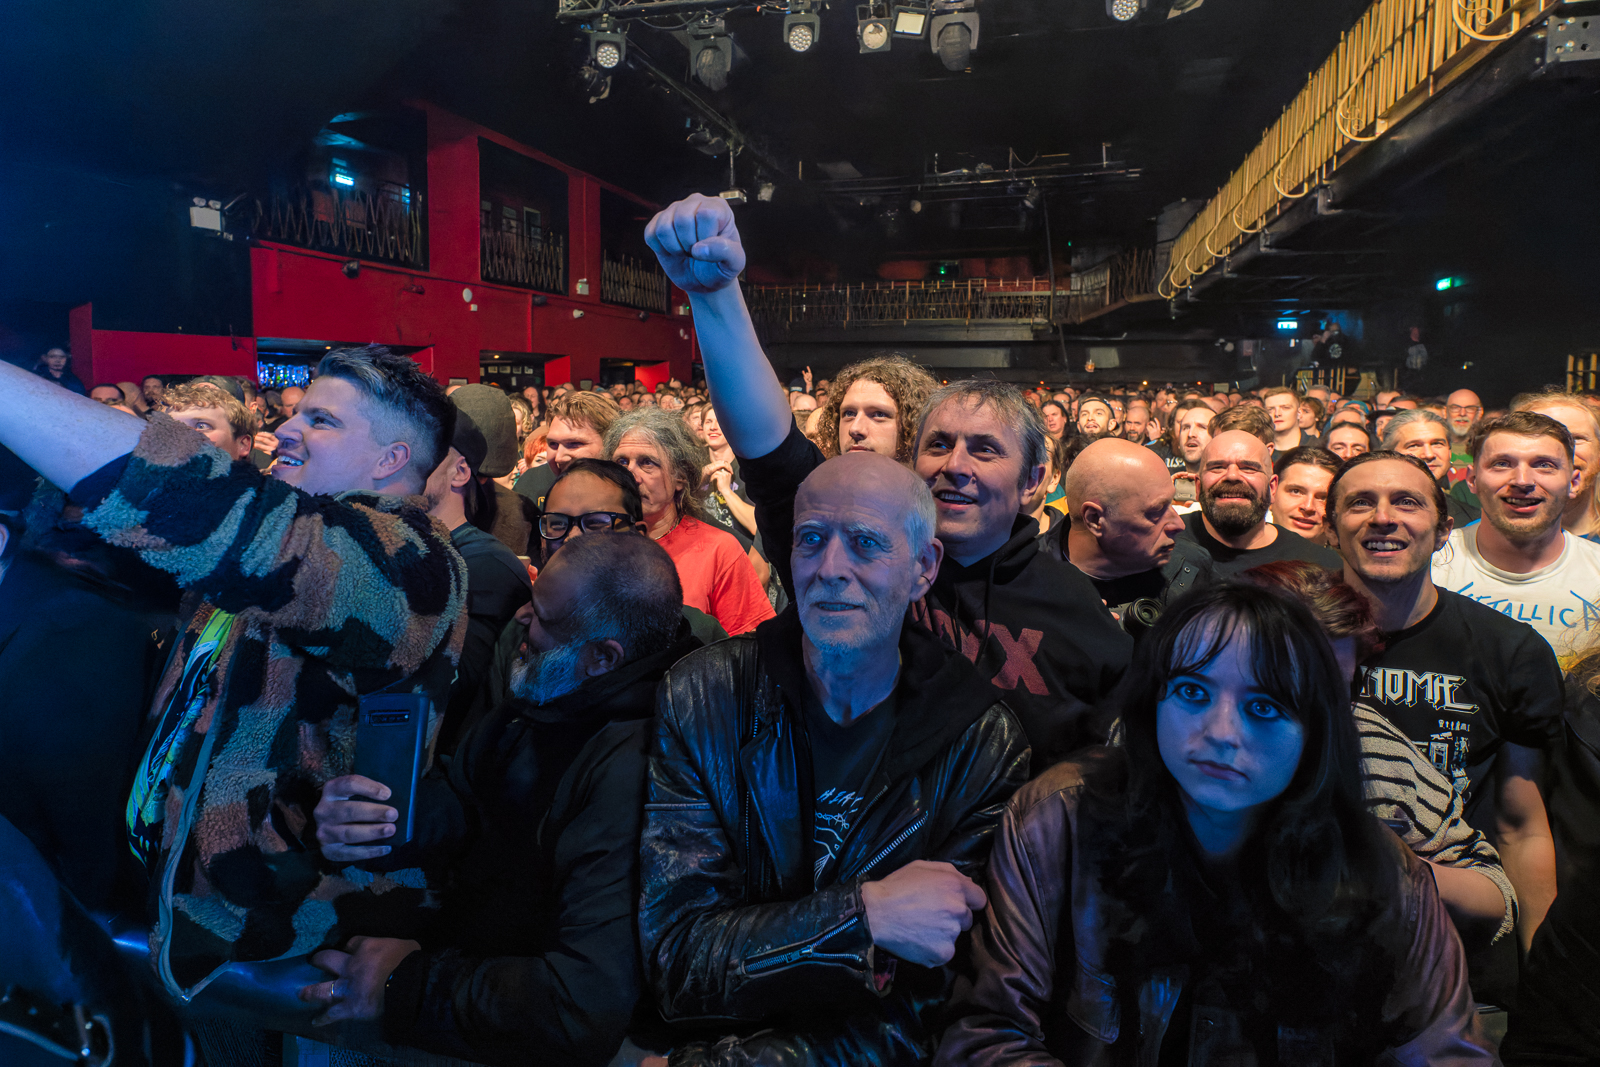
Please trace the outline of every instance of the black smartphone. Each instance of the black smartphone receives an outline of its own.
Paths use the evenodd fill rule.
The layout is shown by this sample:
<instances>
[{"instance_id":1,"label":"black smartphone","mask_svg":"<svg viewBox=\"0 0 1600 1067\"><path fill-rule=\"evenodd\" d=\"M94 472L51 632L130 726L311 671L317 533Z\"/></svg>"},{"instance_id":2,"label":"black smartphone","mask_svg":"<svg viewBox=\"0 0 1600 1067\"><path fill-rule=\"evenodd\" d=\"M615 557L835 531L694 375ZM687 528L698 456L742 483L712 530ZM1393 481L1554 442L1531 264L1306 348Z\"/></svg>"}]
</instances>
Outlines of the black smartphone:
<instances>
[{"instance_id":1,"label":"black smartphone","mask_svg":"<svg viewBox=\"0 0 1600 1067\"><path fill-rule=\"evenodd\" d=\"M354 773L388 786L392 794L383 803L397 810L396 834L385 843L396 845L411 841L414 828L413 799L424 765L432 701L426 695L411 693L380 693L359 697Z\"/></svg>"}]
</instances>

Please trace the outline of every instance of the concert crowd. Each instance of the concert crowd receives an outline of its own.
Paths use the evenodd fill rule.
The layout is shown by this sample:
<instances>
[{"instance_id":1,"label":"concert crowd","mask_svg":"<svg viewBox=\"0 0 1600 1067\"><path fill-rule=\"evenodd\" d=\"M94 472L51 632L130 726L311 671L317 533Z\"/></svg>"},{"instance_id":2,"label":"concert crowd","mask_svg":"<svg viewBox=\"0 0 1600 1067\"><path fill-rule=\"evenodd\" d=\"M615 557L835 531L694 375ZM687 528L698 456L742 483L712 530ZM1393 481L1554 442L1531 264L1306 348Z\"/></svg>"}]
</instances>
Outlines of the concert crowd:
<instances>
[{"instance_id":1,"label":"concert crowd","mask_svg":"<svg viewBox=\"0 0 1600 1067\"><path fill-rule=\"evenodd\" d=\"M655 216L645 239L692 304L705 381L545 387L442 386L408 358L377 346L329 350L304 390L215 377L85 385L62 349L0 371L0 926L0 1058L65 1048L87 1062L240 1067L526 1064L618 1065L1573 1063L1600 1061L1600 396L1534 387L1494 408L1464 387L1439 397L1289 384L1230 391L1131 381L1092 388L939 379L901 353L784 381L764 354L738 285L746 253L726 201L694 195Z\"/></svg>"}]
</instances>

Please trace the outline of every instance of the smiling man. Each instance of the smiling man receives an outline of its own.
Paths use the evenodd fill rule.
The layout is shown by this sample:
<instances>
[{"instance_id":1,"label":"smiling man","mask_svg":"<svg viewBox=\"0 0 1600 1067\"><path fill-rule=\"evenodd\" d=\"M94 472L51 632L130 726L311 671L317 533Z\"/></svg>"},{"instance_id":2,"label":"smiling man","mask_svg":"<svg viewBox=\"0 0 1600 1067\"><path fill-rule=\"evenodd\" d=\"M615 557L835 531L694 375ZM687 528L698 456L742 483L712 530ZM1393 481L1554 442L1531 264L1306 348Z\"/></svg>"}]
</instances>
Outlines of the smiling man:
<instances>
[{"instance_id":1,"label":"smiling man","mask_svg":"<svg viewBox=\"0 0 1600 1067\"><path fill-rule=\"evenodd\" d=\"M358 922L378 900L305 845L293 828L308 825L310 796L353 764L357 693L412 690L443 705L466 630L466 569L445 536L421 508L400 498L418 494L449 444L453 410L438 383L405 357L374 347L328 353L298 415L280 429L289 459L271 480L223 453L199 432L159 413L140 421L0 364L0 441L85 507L84 524L109 542L134 548L148 564L173 572L197 607L180 636L154 699L151 743L138 762L126 811L127 845L154 882L152 948L165 990L177 997L246 962L296 956L318 948L340 922ZM424 905L420 880L384 893L385 910Z\"/></svg>"},{"instance_id":2,"label":"smiling man","mask_svg":"<svg viewBox=\"0 0 1600 1067\"><path fill-rule=\"evenodd\" d=\"M1343 462L1339 457L1322 448L1306 446L1284 453L1275 463L1276 483L1271 500L1271 515L1275 523L1316 544L1327 544L1326 505L1328 488Z\"/></svg>"},{"instance_id":3,"label":"smiling man","mask_svg":"<svg viewBox=\"0 0 1600 1067\"><path fill-rule=\"evenodd\" d=\"M1443 490L1420 459L1392 452L1375 452L1353 459L1334 481L1329 494L1332 524L1345 560L1344 580L1369 601L1385 647L1361 666L1356 698L1394 722L1464 796L1468 821L1489 831L1520 901L1519 933L1526 946L1555 895L1554 849L1539 782L1544 753L1561 735L1563 691L1560 670L1549 647L1530 626L1435 584L1433 559L1452 536ZM1473 987L1482 999L1509 994L1507 975L1492 968ZM1439 885L1448 898L1450 874Z\"/></svg>"},{"instance_id":4,"label":"smiling man","mask_svg":"<svg viewBox=\"0 0 1600 1067\"><path fill-rule=\"evenodd\" d=\"M1451 449L1446 421L1434 412L1422 409L1401 410L1389 420L1383 433L1383 449L1414 456L1425 464L1435 479L1446 492L1449 515L1455 528L1462 529L1479 520L1480 507L1450 492Z\"/></svg>"},{"instance_id":5,"label":"smiling man","mask_svg":"<svg viewBox=\"0 0 1600 1067\"><path fill-rule=\"evenodd\" d=\"M537 510L542 511L551 486L571 462L580 458L599 459L605 457L604 438L610 427L623 413L617 401L607 394L572 392L552 402L549 409L548 460L545 464L528 469L515 483L515 491L533 501Z\"/></svg>"},{"instance_id":6,"label":"smiling man","mask_svg":"<svg viewBox=\"0 0 1600 1067\"><path fill-rule=\"evenodd\" d=\"M1569 497L1563 516L1563 527L1568 533L1593 542L1600 541L1600 507L1596 501L1596 478L1600 471L1600 414L1578 394L1555 391L1519 395L1513 398L1511 408L1515 411L1534 411L1548 416L1565 426L1572 435L1574 443L1574 465L1579 476L1577 487Z\"/></svg>"},{"instance_id":7,"label":"smiling man","mask_svg":"<svg viewBox=\"0 0 1600 1067\"><path fill-rule=\"evenodd\" d=\"M945 547L945 561L931 590L916 602L912 616L970 659L1001 690L1027 731L1038 767L1099 738L1089 725L1088 710L1108 693L1124 671L1132 648L1083 574L1055 554L1038 551L1037 523L1019 513L1023 500L1044 476L1045 430L1039 413L1015 386L990 380L955 382L929 395L908 439L915 443L911 466L935 496L937 537ZM746 256L727 202L697 195L667 207L652 220L646 235L672 282L689 293L696 310L696 329L722 428L739 455L766 545L788 544L794 531L792 486L823 462L821 452L801 435L788 414L783 388L761 348L736 281ZM781 553L774 553L773 565L794 598L799 592ZM926 372L901 358L895 364L926 378Z\"/></svg>"},{"instance_id":8,"label":"smiling man","mask_svg":"<svg viewBox=\"0 0 1600 1067\"><path fill-rule=\"evenodd\" d=\"M1595 604L1600 586L1600 546L1566 533L1561 525L1567 504L1582 478L1574 463L1574 440L1565 426L1548 416L1530 411L1519 411L1480 423L1469 443L1474 465L1467 481L1483 508L1483 522L1451 534L1449 551L1434 560L1433 581L1534 627L1566 662L1586 649L1600 623Z\"/></svg>"},{"instance_id":9,"label":"smiling man","mask_svg":"<svg viewBox=\"0 0 1600 1067\"><path fill-rule=\"evenodd\" d=\"M1202 509L1185 517L1186 530L1180 535L1198 544L1210 554L1220 577L1229 577L1251 567L1283 559L1305 560L1335 570L1342 565L1337 553L1313 543L1292 530L1267 520L1278 479L1271 466L1271 451L1262 440L1243 430L1226 430L1211 438L1202 455L1198 497Z\"/></svg>"},{"instance_id":10,"label":"smiling man","mask_svg":"<svg viewBox=\"0 0 1600 1067\"><path fill-rule=\"evenodd\" d=\"M924 1061L931 1055L957 939L986 901L981 887L990 840L1005 801L1026 775L1026 741L1015 719L983 676L924 629L906 624L908 606L931 587L942 562L930 492L914 474L887 458L868 453L833 457L808 475L796 499L792 559L797 605L755 630L689 655L670 670L660 688L642 845L640 934L649 991L670 1029L661 1039L679 1067Z\"/></svg>"}]
</instances>

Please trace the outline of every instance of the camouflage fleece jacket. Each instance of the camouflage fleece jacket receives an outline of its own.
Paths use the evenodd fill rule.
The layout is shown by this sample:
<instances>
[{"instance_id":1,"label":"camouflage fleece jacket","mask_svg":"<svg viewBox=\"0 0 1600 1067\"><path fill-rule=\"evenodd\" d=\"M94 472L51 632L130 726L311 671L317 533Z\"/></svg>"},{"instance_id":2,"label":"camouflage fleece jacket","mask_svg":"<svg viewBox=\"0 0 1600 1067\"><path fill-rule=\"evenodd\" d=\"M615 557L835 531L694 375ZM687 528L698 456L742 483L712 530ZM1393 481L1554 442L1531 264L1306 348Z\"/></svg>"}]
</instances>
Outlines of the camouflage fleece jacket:
<instances>
[{"instance_id":1,"label":"camouflage fleece jacket","mask_svg":"<svg viewBox=\"0 0 1600 1067\"><path fill-rule=\"evenodd\" d=\"M152 703L153 753L165 740L170 774L156 821L160 844L150 856L153 961L170 993L191 996L232 961L257 961L302 954L356 932L402 933L430 900L419 871L373 874L325 861L316 845L310 817L324 781L353 769L357 697L406 680L396 691L426 692L442 710L466 632L467 571L444 530L413 502L361 492L318 497L260 475L249 463L232 463L196 431L156 414L132 453L80 483L73 496L89 504L84 521L107 541L134 549L150 564L176 575L192 611ZM194 695L183 731L163 727L179 686ZM226 621L215 656L190 655L212 620ZM203 685L182 676L197 662L207 664Z\"/></svg>"}]
</instances>

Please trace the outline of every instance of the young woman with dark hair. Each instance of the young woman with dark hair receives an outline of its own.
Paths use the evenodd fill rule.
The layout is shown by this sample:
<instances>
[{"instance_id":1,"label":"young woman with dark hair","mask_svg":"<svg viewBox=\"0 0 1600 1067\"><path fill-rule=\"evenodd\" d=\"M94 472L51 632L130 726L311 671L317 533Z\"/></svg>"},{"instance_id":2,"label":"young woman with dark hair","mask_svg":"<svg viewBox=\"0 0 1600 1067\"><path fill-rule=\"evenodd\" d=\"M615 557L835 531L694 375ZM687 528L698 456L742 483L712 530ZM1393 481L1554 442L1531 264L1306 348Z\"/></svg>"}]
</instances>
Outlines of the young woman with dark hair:
<instances>
[{"instance_id":1,"label":"young woman with dark hair","mask_svg":"<svg viewBox=\"0 0 1600 1067\"><path fill-rule=\"evenodd\" d=\"M974 977L958 985L940 1064L1066 1063L1165 1064L1372 1062L1387 1055L1406 1063L1491 1063L1467 983L1463 950L1428 872L1366 809L1346 680L1319 625L1299 602L1264 589L1228 584L1200 592L1175 603L1140 643L1117 702L1123 725L1123 746L1090 751L1051 769L1019 791L1008 806L991 856L987 908L973 935Z\"/></svg>"}]
</instances>

